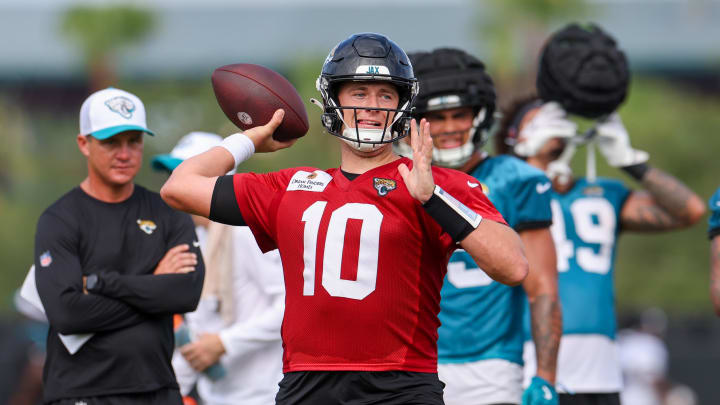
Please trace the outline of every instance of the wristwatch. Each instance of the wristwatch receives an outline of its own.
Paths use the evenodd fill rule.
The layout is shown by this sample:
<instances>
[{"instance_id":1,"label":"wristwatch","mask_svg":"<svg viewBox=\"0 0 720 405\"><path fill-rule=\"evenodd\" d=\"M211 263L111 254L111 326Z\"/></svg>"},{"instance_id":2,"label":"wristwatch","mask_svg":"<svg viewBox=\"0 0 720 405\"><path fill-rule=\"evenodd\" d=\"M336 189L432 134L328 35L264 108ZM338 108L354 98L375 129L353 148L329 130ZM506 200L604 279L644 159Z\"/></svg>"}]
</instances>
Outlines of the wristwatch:
<instances>
[{"instance_id":1,"label":"wristwatch","mask_svg":"<svg viewBox=\"0 0 720 405\"><path fill-rule=\"evenodd\" d=\"M92 274L88 276L87 275L86 284L86 290L89 292L94 292L98 290L99 288L99 279L97 274Z\"/></svg>"}]
</instances>

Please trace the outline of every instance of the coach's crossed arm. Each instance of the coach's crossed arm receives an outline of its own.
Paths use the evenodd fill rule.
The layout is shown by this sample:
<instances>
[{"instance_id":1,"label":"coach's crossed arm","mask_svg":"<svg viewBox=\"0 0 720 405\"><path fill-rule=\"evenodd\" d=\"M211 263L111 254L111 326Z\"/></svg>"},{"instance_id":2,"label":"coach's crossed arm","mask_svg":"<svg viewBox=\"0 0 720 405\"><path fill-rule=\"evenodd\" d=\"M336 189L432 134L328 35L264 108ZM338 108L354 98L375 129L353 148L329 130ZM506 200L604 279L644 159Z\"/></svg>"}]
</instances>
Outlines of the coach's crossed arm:
<instances>
[{"instance_id":1,"label":"coach's crossed arm","mask_svg":"<svg viewBox=\"0 0 720 405\"><path fill-rule=\"evenodd\" d=\"M80 261L72 247L75 246L63 221L53 215L46 214L40 217L37 227L35 249L36 285L50 325L62 334L94 333L128 327L147 320L147 316L121 300L96 295L83 294L82 271Z\"/></svg>"},{"instance_id":2,"label":"coach's crossed arm","mask_svg":"<svg viewBox=\"0 0 720 405\"><path fill-rule=\"evenodd\" d=\"M104 273L98 276L97 286L93 289L93 293L120 300L147 314L169 314L191 312L197 307L202 289L204 278L204 265L199 248L188 244L197 240L192 221L188 215L176 212L173 219L169 222L176 227L171 231L172 237L168 244L175 247L170 249L159 263L153 274L137 275L125 275L114 272Z\"/></svg>"}]
</instances>

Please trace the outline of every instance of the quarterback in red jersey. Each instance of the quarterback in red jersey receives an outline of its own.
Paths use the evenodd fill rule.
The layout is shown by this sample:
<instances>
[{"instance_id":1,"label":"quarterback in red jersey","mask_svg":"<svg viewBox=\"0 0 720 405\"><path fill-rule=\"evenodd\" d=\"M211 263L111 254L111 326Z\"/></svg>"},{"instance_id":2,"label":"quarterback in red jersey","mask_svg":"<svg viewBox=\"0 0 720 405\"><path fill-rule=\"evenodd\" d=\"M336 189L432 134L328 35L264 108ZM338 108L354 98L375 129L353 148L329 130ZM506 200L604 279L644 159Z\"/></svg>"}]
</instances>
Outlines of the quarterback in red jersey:
<instances>
[{"instance_id":1,"label":"quarterback in red jersey","mask_svg":"<svg viewBox=\"0 0 720 405\"><path fill-rule=\"evenodd\" d=\"M406 53L388 38L377 34L356 34L337 45L326 59L317 86L323 97L323 126L341 140L341 168L325 170L304 167L263 174L244 173L231 176L222 175L255 152L270 152L290 146L294 141L278 142L271 137L285 114L279 109L268 124L226 138L222 145L181 163L160 192L172 207L226 223L249 225L262 250L280 249L286 286L286 310L282 331L285 375L276 398L277 403L323 403L442 404L442 384L437 377L437 336L440 289L450 255L457 248L465 249L492 278L509 285L520 284L527 273L527 263L518 237L486 198L475 178L454 170L431 167L432 143L426 121L417 126L408 113L418 88ZM401 158L393 153L392 142L410 133L414 159Z\"/></svg>"}]
</instances>

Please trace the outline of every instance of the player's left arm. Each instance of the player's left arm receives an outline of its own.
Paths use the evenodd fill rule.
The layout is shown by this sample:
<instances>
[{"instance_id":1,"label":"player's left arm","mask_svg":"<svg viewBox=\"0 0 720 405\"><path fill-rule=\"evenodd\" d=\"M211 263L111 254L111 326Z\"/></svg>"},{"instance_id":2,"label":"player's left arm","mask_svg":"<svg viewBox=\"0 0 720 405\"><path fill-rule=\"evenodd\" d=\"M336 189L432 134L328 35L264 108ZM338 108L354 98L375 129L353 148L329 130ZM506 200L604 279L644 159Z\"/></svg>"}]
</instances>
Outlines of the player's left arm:
<instances>
[{"instance_id":1,"label":"player's left arm","mask_svg":"<svg viewBox=\"0 0 720 405\"><path fill-rule=\"evenodd\" d=\"M429 123L423 118L419 130L415 120L411 124L411 146L413 150L413 167L411 171L405 164L399 164L398 169L411 196L422 203L428 212L460 245L489 276L499 282L509 285L519 285L525 278L528 272L528 265L519 236L512 228L488 218L483 218L471 211L465 211L456 205L457 201L447 193L436 187L432 173L431 165L433 145L429 129ZM449 205L455 205L454 209Z\"/></svg>"},{"instance_id":2,"label":"player's left arm","mask_svg":"<svg viewBox=\"0 0 720 405\"><path fill-rule=\"evenodd\" d=\"M720 188L711 198L708 203L712 213L709 219L708 236L711 241L710 257L710 295L716 315L720 316Z\"/></svg>"},{"instance_id":3,"label":"player's left arm","mask_svg":"<svg viewBox=\"0 0 720 405\"><path fill-rule=\"evenodd\" d=\"M621 212L621 224L624 229L635 231L661 231L690 226L699 220L705 213L705 206L701 198L679 180L659 169L647 164L649 153L632 148L628 133L618 114L614 113L606 120L597 125L598 147L610 165L622 169L642 184L644 190L632 192L626 201Z\"/></svg>"},{"instance_id":4,"label":"player's left arm","mask_svg":"<svg viewBox=\"0 0 720 405\"><path fill-rule=\"evenodd\" d=\"M662 231L690 226L700 220L705 213L705 205L698 195L691 190L683 183L674 177L657 168L642 164L647 166L646 172L639 179L645 190L633 191L627 199L621 211L621 222L623 229L637 231Z\"/></svg>"},{"instance_id":5,"label":"player's left arm","mask_svg":"<svg viewBox=\"0 0 720 405\"><path fill-rule=\"evenodd\" d=\"M557 264L554 244L550 230L547 228L531 229L520 231L520 235L529 264L529 271L528 275L523 283L523 287L529 299L532 338L536 348L537 370L536 375L554 385L555 380L558 350L562 333L562 319L561 308L558 296Z\"/></svg>"},{"instance_id":6,"label":"player's left arm","mask_svg":"<svg viewBox=\"0 0 720 405\"><path fill-rule=\"evenodd\" d=\"M711 261L710 284L710 292L711 298L716 315L720 317L720 235L716 235L711 242Z\"/></svg>"},{"instance_id":7,"label":"player's left arm","mask_svg":"<svg viewBox=\"0 0 720 405\"><path fill-rule=\"evenodd\" d=\"M188 245L190 252L195 253L197 260L193 271L171 274L146 274L138 275L110 272L97 275L97 281L92 293L120 300L144 313L151 314L167 314L191 312L197 307L201 292L205 273L202 257L192 221L189 215L173 210L167 223L171 228L167 236L167 246L174 246L184 244Z\"/></svg>"}]
</instances>

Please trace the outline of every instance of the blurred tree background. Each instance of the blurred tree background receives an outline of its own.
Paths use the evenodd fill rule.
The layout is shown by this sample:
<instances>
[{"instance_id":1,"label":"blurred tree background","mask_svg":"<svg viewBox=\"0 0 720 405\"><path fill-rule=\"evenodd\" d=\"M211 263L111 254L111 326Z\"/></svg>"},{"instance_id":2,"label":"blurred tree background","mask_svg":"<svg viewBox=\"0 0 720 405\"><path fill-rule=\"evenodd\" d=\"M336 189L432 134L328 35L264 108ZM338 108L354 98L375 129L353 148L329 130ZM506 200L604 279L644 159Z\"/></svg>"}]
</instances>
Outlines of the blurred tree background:
<instances>
[{"instance_id":1,"label":"blurred tree background","mask_svg":"<svg viewBox=\"0 0 720 405\"><path fill-rule=\"evenodd\" d=\"M115 68L117 64L116 58L119 51L143 40L150 32L154 23L152 11L135 7L122 5L101 7L85 5L72 6L64 15L61 28L63 34L80 46L85 60L91 90L98 90L115 84L117 80Z\"/></svg>"},{"instance_id":2,"label":"blurred tree background","mask_svg":"<svg viewBox=\"0 0 720 405\"><path fill-rule=\"evenodd\" d=\"M166 175L150 171L148 162L153 154L168 152L182 135L195 130L214 131L224 136L236 131L217 106L209 82L212 65L203 73L193 77L146 78L127 75L117 69L116 60L147 41L160 19L150 10L124 6L82 6L70 8L63 17L57 31L76 46L83 58L87 74L80 82L74 81L67 86L75 89L70 98L58 89L69 83L51 86L55 99L25 91L0 91L0 122L2 141L0 157L0 252L6 270L0 273L1 311L10 310L12 292L18 288L33 259L33 238L37 217L51 203L81 181L85 173L84 161L73 140L77 130L77 112L84 97L93 90L111 84L135 93L145 102L150 126L159 136L146 138L145 166L138 179L139 183L157 191ZM714 135L720 126L720 98L717 93L671 76L635 71L628 100L620 111L636 147L651 152L651 163L679 177L706 199L719 184L720 160L714 156L720 149L720 138ZM708 295L708 245L705 234L706 220L689 229L661 235L628 235L621 238L617 270L618 304L625 309L658 305L672 313L710 314ZM484 45L483 54L489 69L498 84L501 104L532 89L537 51L549 32L571 20L594 14L597 4L573 0L518 1L488 0L477 14L476 34ZM337 140L322 131L317 108L307 101L306 105L311 123L310 132L291 149L268 155L259 154L242 166L241 170L265 171L299 165L327 168L337 165ZM296 85L304 100L318 96L314 84L326 51L320 49L316 54L299 51L285 59L293 61L270 66L286 76ZM600 175L623 178L629 185L636 186L635 182L598 159ZM584 173L584 154L581 149L574 164L579 175ZM21 108L36 103L38 108Z\"/></svg>"}]
</instances>

